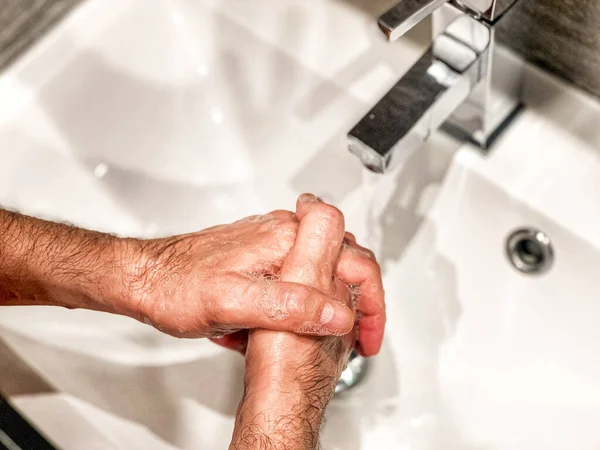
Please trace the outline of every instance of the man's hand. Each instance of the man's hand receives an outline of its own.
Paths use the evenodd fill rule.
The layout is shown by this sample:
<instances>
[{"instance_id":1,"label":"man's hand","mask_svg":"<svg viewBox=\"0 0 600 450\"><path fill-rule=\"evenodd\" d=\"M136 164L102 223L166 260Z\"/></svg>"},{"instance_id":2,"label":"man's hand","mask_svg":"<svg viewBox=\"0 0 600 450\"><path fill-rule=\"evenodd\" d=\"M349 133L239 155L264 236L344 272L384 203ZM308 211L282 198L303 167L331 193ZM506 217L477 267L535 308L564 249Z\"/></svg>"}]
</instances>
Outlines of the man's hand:
<instances>
[{"instance_id":1,"label":"man's hand","mask_svg":"<svg viewBox=\"0 0 600 450\"><path fill-rule=\"evenodd\" d=\"M316 338L263 330L252 330L250 334L246 360L246 386L244 398L239 408L231 448L236 450L257 449L308 450L316 448L318 441L318 434L324 410L333 393L337 380L346 364L355 339L354 333L339 337ZM307 284L337 298L340 303L352 307L351 292L344 282L334 277L334 272L341 250L344 237L344 216L333 207L315 201L314 197L302 196L297 205L297 215L301 222L295 245L286 259L281 274L282 280Z\"/></svg>"},{"instance_id":2,"label":"man's hand","mask_svg":"<svg viewBox=\"0 0 600 450\"><path fill-rule=\"evenodd\" d=\"M142 318L164 332L181 337L194 337L221 336L241 329L260 328L318 335L347 335L354 323L354 312L327 294L303 284L278 279L284 261L295 240L298 224L294 214L287 211L276 211L264 216L251 217L229 225L216 227L192 234L139 243L131 258L132 266L138 265L137 273L130 281L127 291L132 293L132 300Z\"/></svg>"},{"instance_id":3,"label":"man's hand","mask_svg":"<svg viewBox=\"0 0 600 450\"><path fill-rule=\"evenodd\" d=\"M194 338L221 335L245 328L264 328L324 335L345 335L354 325L354 312L319 290L301 284L273 280L279 273L284 260L294 242L298 225L294 214L287 211L276 211L264 216L251 217L229 225L216 227L192 234L148 241L121 238L37 219L0 210L0 305L51 305L99 310L131 316L174 336Z\"/></svg>"},{"instance_id":4,"label":"man's hand","mask_svg":"<svg viewBox=\"0 0 600 450\"><path fill-rule=\"evenodd\" d=\"M296 215L288 211L276 211L264 216L251 217L230 225L216 227L192 234L148 241L126 239L0 210L0 305L50 305L98 310L129 316L153 325L164 332L180 337L228 336L218 341L223 345L246 349L247 333L234 331L261 328L322 335L343 335L352 328L354 317L352 311L319 290L297 283L273 280L279 277L283 262L295 240L298 224ZM338 278L359 288L359 311L362 316L359 350L366 357L377 353L381 344L385 319L385 313L379 268L369 252L356 245L349 234L337 268Z\"/></svg>"},{"instance_id":5,"label":"man's hand","mask_svg":"<svg viewBox=\"0 0 600 450\"><path fill-rule=\"evenodd\" d=\"M341 253L334 265L336 278L351 287L356 301L356 307L359 318L359 331L355 349L363 356L367 357L376 355L379 351L382 343L386 319L384 292L380 267L373 253L356 242L356 238L350 233L346 232L343 240ZM220 345L240 352L245 355L248 341L248 330L242 331L211 340ZM306 214L307 205L318 204L318 208L336 210L332 206L324 204L316 197L310 194L305 194L300 197L298 213L296 217L298 220Z\"/></svg>"}]
</instances>

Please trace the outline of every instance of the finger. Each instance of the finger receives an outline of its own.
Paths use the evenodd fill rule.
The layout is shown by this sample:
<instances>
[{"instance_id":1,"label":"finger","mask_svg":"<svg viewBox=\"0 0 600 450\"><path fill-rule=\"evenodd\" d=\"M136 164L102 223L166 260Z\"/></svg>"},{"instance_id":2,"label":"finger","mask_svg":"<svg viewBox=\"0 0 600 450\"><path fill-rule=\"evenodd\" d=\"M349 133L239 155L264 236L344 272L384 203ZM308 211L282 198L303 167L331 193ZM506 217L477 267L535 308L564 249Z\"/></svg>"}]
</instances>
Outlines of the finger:
<instances>
[{"instance_id":1,"label":"finger","mask_svg":"<svg viewBox=\"0 0 600 450\"><path fill-rule=\"evenodd\" d=\"M239 352L244 355L246 351L248 343L248 330L240 330L240 331L227 335L217 338L209 338L209 340L216 344L225 348Z\"/></svg>"},{"instance_id":2,"label":"finger","mask_svg":"<svg viewBox=\"0 0 600 450\"><path fill-rule=\"evenodd\" d=\"M355 241L354 242L350 241L344 241L344 249L346 249L350 252L355 253L357 256L365 258L375 262L377 262L377 259L374 253L369 249L360 245Z\"/></svg>"},{"instance_id":3,"label":"finger","mask_svg":"<svg viewBox=\"0 0 600 450\"><path fill-rule=\"evenodd\" d=\"M339 279L335 279L333 282L332 292L332 296L337 300L342 303L346 305L351 309L354 309L353 296L350 290L347 285L343 281Z\"/></svg>"},{"instance_id":4,"label":"finger","mask_svg":"<svg viewBox=\"0 0 600 450\"><path fill-rule=\"evenodd\" d=\"M352 243L356 243L357 241L357 240L354 234L350 232L346 232L345 235L345 242Z\"/></svg>"},{"instance_id":5,"label":"finger","mask_svg":"<svg viewBox=\"0 0 600 450\"><path fill-rule=\"evenodd\" d=\"M381 351L385 330L385 326L386 320L385 315L373 315L375 316L362 317L359 322L358 340L355 349L360 356L367 357L371 357L376 355Z\"/></svg>"},{"instance_id":6,"label":"finger","mask_svg":"<svg viewBox=\"0 0 600 450\"><path fill-rule=\"evenodd\" d=\"M337 276L347 284L358 286L359 291L357 309L361 316L359 327L359 337L358 350L364 356L372 356L378 353L381 348L386 321L385 298L381 275L381 269L375 260L371 258L370 254L354 247L348 247L342 250L337 266Z\"/></svg>"},{"instance_id":7,"label":"finger","mask_svg":"<svg viewBox=\"0 0 600 450\"><path fill-rule=\"evenodd\" d=\"M333 283L333 294L335 298L341 302L349 307L352 311L356 310L354 303L354 296L348 287L343 281L339 279L335 279ZM357 317L355 314L355 320L352 332L351 332L342 337L346 342L347 348L352 348L356 344L355 340L357 335Z\"/></svg>"},{"instance_id":8,"label":"finger","mask_svg":"<svg viewBox=\"0 0 600 450\"><path fill-rule=\"evenodd\" d=\"M288 220L292 219L295 220L296 216L294 212L286 210L275 210L270 213L275 219L282 220Z\"/></svg>"},{"instance_id":9,"label":"finger","mask_svg":"<svg viewBox=\"0 0 600 450\"><path fill-rule=\"evenodd\" d=\"M304 217L310 210L310 205L316 203L323 203L323 201L319 198L313 194L307 193L300 195L297 201L296 208L296 217L300 222Z\"/></svg>"},{"instance_id":10,"label":"finger","mask_svg":"<svg viewBox=\"0 0 600 450\"><path fill-rule=\"evenodd\" d=\"M344 304L317 289L302 284L280 281L272 281L264 279L254 280L238 275L231 275L227 278L219 277L217 283L221 286L227 286L227 290L221 287L218 301L211 302L205 313L210 320L209 328L234 329L262 328L277 331L291 331L302 334L319 335L344 335L350 331L354 323L354 313Z\"/></svg>"},{"instance_id":11,"label":"finger","mask_svg":"<svg viewBox=\"0 0 600 450\"><path fill-rule=\"evenodd\" d=\"M269 231L256 233L256 230L253 231L251 241L230 251L228 255L228 259L229 269L235 272L259 275L274 275L280 272L287 255L295 242L297 224L291 224L291 222L279 222L275 221L272 223L278 227Z\"/></svg>"},{"instance_id":12,"label":"finger","mask_svg":"<svg viewBox=\"0 0 600 450\"><path fill-rule=\"evenodd\" d=\"M342 213L335 207L318 201L315 196L303 195L298 201L296 214L300 222L294 246L288 255L282 269L282 279L306 284L325 291L330 291L336 262L339 256L344 235L344 218Z\"/></svg>"},{"instance_id":13,"label":"finger","mask_svg":"<svg viewBox=\"0 0 600 450\"><path fill-rule=\"evenodd\" d=\"M258 275L274 275L279 273L287 255L294 244L298 225L295 215L288 211L275 211L271 214L277 217L265 221L261 221L249 224L237 225L243 228L241 235L233 238L241 244L228 249L227 261L230 271Z\"/></svg>"}]
</instances>

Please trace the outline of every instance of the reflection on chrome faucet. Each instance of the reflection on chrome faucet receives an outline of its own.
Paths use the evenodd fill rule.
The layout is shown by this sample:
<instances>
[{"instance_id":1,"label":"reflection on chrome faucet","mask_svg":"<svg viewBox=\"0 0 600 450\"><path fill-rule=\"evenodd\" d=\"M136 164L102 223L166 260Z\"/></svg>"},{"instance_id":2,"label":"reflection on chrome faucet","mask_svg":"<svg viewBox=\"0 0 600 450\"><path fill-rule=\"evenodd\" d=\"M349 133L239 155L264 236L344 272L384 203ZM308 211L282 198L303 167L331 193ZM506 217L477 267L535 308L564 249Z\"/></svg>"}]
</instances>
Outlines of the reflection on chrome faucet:
<instances>
[{"instance_id":1,"label":"reflection on chrome faucet","mask_svg":"<svg viewBox=\"0 0 600 450\"><path fill-rule=\"evenodd\" d=\"M384 97L349 133L349 148L371 170L382 173L393 167L426 141L433 132L442 126L453 134L475 143L486 150L520 107L523 62L496 43L497 23L507 21L515 0L472 0L446 2L442 0L404 0L381 17L378 25L391 41L397 39L424 18L433 13L434 40L430 48Z\"/></svg>"}]
</instances>

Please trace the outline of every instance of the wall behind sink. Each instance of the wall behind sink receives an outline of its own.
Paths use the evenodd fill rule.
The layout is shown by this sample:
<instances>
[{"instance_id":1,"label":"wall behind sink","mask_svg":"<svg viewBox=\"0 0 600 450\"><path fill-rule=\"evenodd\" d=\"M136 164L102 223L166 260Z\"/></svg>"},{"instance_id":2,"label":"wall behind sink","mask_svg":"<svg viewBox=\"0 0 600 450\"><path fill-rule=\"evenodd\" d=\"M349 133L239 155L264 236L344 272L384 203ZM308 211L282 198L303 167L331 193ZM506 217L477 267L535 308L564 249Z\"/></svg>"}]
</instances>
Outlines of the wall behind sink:
<instances>
[{"instance_id":1,"label":"wall behind sink","mask_svg":"<svg viewBox=\"0 0 600 450\"><path fill-rule=\"evenodd\" d=\"M548 70L600 97L600 0L520 0L516 7L517 11L511 12L510 20L502 30L501 39L514 49L525 55L528 60Z\"/></svg>"}]
</instances>

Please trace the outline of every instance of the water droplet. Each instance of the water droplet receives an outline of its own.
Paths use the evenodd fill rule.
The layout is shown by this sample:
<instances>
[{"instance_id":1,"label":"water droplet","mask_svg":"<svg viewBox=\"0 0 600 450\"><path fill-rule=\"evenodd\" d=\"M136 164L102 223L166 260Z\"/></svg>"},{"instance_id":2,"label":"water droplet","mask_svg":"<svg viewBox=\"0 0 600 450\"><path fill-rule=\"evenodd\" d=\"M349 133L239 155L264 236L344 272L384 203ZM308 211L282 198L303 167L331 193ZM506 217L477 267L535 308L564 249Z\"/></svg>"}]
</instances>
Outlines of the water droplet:
<instances>
[{"instance_id":1,"label":"water droplet","mask_svg":"<svg viewBox=\"0 0 600 450\"><path fill-rule=\"evenodd\" d=\"M98 178L102 178L106 175L108 171L108 167L106 164L102 163L101 163L97 165L94 170L94 175Z\"/></svg>"}]
</instances>

